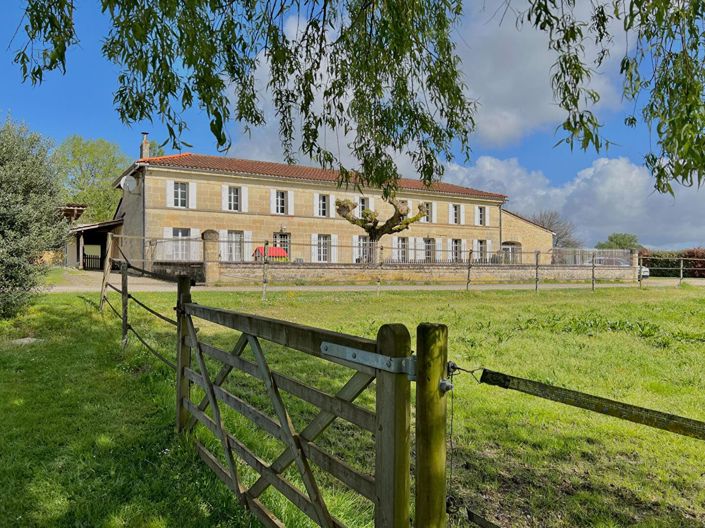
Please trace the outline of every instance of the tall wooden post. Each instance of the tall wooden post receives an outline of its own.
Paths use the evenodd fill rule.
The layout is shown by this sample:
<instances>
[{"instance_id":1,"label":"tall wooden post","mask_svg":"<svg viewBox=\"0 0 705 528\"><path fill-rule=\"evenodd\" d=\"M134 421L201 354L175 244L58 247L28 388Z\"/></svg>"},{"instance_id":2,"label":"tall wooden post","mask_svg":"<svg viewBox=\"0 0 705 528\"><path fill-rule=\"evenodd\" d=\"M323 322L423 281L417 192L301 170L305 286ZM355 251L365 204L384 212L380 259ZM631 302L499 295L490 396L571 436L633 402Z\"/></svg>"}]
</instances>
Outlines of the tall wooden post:
<instances>
[{"instance_id":1,"label":"tall wooden post","mask_svg":"<svg viewBox=\"0 0 705 528\"><path fill-rule=\"evenodd\" d=\"M126 343L128 335L129 324L128 319L128 305L129 301L128 280L128 267L126 262L121 262L120 271L121 269L121 277L122 313L122 335L123 345Z\"/></svg>"},{"instance_id":2,"label":"tall wooden post","mask_svg":"<svg viewBox=\"0 0 705 528\"><path fill-rule=\"evenodd\" d=\"M263 253L264 251L263 258L263 266L262 270L263 274L262 283L262 302L266 301L267 284L268 284L267 270L269 251L269 242L268 240L264 242Z\"/></svg>"},{"instance_id":3,"label":"tall wooden post","mask_svg":"<svg viewBox=\"0 0 705 528\"><path fill-rule=\"evenodd\" d=\"M447 399L445 389L441 383L447 372L448 336L447 325L423 323L417 327L417 372L416 395L416 527L421 528L446 528L446 433Z\"/></svg>"},{"instance_id":4,"label":"tall wooden post","mask_svg":"<svg viewBox=\"0 0 705 528\"><path fill-rule=\"evenodd\" d=\"M535 254L535 291L538 292L539 286L540 277L539 273L540 257L540 251L536 251Z\"/></svg>"},{"instance_id":5,"label":"tall wooden post","mask_svg":"<svg viewBox=\"0 0 705 528\"><path fill-rule=\"evenodd\" d=\"M191 352L188 334L187 319L183 308L185 304L191 302L191 280L189 276L185 275L178 276L177 291L177 344L176 357L177 361L176 378L176 428L177 432L182 432L185 428L188 422L189 417L188 412L183 403L184 399L190 398L190 382L185 375L185 368L190 367L191 363Z\"/></svg>"},{"instance_id":6,"label":"tall wooden post","mask_svg":"<svg viewBox=\"0 0 705 528\"><path fill-rule=\"evenodd\" d=\"M638 257L638 280L639 288L642 288L642 257L640 254Z\"/></svg>"},{"instance_id":7,"label":"tall wooden post","mask_svg":"<svg viewBox=\"0 0 705 528\"><path fill-rule=\"evenodd\" d=\"M99 311L103 310L107 284L109 280L110 273L112 266L112 259L113 235L111 231L107 235L105 258L103 264L103 275L101 285L100 299L99 306Z\"/></svg>"},{"instance_id":8,"label":"tall wooden post","mask_svg":"<svg viewBox=\"0 0 705 528\"><path fill-rule=\"evenodd\" d=\"M680 260L680 269L679 282L679 286L683 285L682 284L683 279L684 267L683 257L681 257Z\"/></svg>"},{"instance_id":9,"label":"tall wooden post","mask_svg":"<svg viewBox=\"0 0 705 528\"><path fill-rule=\"evenodd\" d=\"M592 260L592 271L591 275L592 289L593 293L595 291L596 275L596 269L595 254L593 251Z\"/></svg>"},{"instance_id":10,"label":"tall wooden post","mask_svg":"<svg viewBox=\"0 0 705 528\"><path fill-rule=\"evenodd\" d=\"M376 381L376 422L375 483L376 487L375 526L389 528L408 528L410 516L409 508L410 490L410 381L406 374L379 371ZM377 337L377 353L391 357L408 357L411 353L410 336L406 326L399 324L383 325L379 330Z\"/></svg>"}]
</instances>

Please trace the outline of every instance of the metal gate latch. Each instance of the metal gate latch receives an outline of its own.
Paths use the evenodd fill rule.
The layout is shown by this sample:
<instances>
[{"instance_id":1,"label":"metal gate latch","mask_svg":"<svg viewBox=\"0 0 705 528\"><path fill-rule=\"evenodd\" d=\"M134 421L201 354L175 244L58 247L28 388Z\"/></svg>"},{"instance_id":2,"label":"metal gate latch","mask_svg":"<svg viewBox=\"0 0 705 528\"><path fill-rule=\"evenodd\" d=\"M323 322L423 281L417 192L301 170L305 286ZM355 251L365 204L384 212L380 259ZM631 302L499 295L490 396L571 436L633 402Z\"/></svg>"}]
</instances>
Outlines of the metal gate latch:
<instances>
[{"instance_id":1,"label":"metal gate latch","mask_svg":"<svg viewBox=\"0 0 705 528\"><path fill-rule=\"evenodd\" d=\"M393 373L405 373L411 382L416 380L416 358L413 356L395 358L383 355L365 351L342 345L326 342L322 342L320 348L322 355L342 359L351 363L368 366L380 370Z\"/></svg>"}]
</instances>

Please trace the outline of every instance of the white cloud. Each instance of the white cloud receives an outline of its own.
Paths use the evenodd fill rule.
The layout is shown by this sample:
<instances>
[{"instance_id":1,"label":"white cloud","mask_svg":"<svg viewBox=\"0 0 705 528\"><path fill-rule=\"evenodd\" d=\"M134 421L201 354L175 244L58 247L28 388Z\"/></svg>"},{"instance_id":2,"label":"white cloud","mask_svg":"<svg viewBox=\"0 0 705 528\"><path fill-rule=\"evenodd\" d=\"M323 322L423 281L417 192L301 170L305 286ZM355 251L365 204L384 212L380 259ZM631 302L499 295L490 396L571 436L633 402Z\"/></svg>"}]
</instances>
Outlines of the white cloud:
<instances>
[{"instance_id":1,"label":"white cloud","mask_svg":"<svg viewBox=\"0 0 705 528\"><path fill-rule=\"evenodd\" d=\"M529 24L517 27L515 12L510 12L502 19L504 0L496 0L477 7L467 5L464 19L457 31L457 51L461 58L461 67L472 96L478 99L480 104L477 116L477 138L485 146L501 146L515 142L535 131L546 129L550 131L563 119L564 113L554 102L550 76L551 65L556 61L556 54L548 49L548 38L546 33L535 29ZM606 62L605 73L593 76L591 84L603 97L595 109L616 108L621 104L620 94L611 77L616 71L619 57L615 56ZM513 2L512 7L518 11L526 9L526 2ZM595 50L590 43L586 43L587 57L594 58ZM584 1L577 9L587 12L590 4ZM618 25L612 30L619 31Z\"/></svg>"},{"instance_id":2,"label":"white cloud","mask_svg":"<svg viewBox=\"0 0 705 528\"><path fill-rule=\"evenodd\" d=\"M657 247L705 246L705 218L702 214L705 191L692 188L676 188L676 198L656 193L653 188L653 178L643 166L636 165L626 158L599 158L591 166L579 172L574 179L563 185L555 186L539 171L530 171L520 165L516 159L501 160L484 155L471 168L451 164L446 173L446 181L506 194L510 197L507 209L528 215L543 209L554 209L576 224L579 236L590 246L614 232L628 232L637 234L644 245Z\"/></svg>"}]
</instances>

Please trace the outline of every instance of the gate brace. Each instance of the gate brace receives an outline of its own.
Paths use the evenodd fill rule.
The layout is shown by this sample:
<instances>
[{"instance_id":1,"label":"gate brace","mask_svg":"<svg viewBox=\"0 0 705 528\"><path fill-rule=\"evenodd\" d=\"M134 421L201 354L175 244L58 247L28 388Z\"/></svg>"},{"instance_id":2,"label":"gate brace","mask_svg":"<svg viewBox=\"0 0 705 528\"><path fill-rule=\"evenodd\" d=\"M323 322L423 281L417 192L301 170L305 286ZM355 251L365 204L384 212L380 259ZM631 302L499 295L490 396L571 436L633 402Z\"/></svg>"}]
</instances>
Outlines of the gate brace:
<instances>
[{"instance_id":1,"label":"gate brace","mask_svg":"<svg viewBox=\"0 0 705 528\"><path fill-rule=\"evenodd\" d=\"M416 380L416 358L413 356L395 358L383 355L365 351L342 345L326 342L322 342L320 349L323 356L333 357L353 363L368 366L380 370L393 373L405 373L411 382Z\"/></svg>"}]
</instances>

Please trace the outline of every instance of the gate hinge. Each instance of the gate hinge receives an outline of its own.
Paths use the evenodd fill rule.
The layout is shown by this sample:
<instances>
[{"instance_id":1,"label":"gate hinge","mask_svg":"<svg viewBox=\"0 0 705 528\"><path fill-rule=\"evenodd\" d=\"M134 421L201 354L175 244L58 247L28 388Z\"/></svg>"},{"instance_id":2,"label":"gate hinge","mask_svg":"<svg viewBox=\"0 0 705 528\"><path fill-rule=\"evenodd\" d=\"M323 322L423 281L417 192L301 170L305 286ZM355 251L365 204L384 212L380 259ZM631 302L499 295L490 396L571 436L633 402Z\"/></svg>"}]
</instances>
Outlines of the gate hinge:
<instances>
[{"instance_id":1,"label":"gate hinge","mask_svg":"<svg viewBox=\"0 0 705 528\"><path fill-rule=\"evenodd\" d=\"M323 356L333 357L353 363L367 366L388 372L395 373L406 374L410 381L416 381L416 357L412 356L395 358L328 342L322 342L320 348L321 352Z\"/></svg>"}]
</instances>

